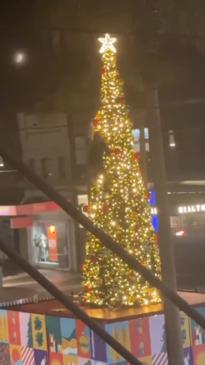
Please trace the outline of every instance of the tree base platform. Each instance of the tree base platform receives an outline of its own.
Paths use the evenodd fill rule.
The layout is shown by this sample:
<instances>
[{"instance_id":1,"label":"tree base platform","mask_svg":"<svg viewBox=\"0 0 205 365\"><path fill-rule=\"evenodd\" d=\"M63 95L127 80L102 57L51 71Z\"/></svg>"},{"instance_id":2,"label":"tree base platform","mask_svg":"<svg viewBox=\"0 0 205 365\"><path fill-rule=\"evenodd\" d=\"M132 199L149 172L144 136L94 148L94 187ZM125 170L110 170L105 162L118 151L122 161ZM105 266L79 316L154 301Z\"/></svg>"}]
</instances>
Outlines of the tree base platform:
<instances>
[{"instance_id":1,"label":"tree base platform","mask_svg":"<svg viewBox=\"0 0 205 365\"><path fill-rule=\"evenodd\" d=\"M25 360L27 356L33 360L32 364L39 365L107 365L127 365L125 361L79 320L70 313L58 302L53 300L25 305L13 308L0 310L0 364L27 364ZM140 308L117 309L113 310L105 308L83 308L89 316L100 322L102 327L120 342L138 358L145 365L168 365L168 361L166 349L166 342L165 321L163 311L163 305L153 305ZM185 365L205 365L205 332L182 312L181 315L181 330L184 353ZM180 293L205 316L205 294L191 293Z\"/></svg>"}]
</instances>

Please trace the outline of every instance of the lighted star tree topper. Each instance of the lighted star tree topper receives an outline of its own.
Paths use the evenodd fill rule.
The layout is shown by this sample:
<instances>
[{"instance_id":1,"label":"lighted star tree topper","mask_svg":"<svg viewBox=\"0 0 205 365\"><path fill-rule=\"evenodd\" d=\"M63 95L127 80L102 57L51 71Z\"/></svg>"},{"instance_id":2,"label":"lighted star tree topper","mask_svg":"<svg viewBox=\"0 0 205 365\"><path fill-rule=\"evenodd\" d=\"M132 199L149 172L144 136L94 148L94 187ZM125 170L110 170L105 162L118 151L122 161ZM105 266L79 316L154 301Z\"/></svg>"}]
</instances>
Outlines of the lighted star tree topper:
<instances>
[{"instance_id":1,"label":"lighted star tree topper","mask_svg":"<svg viewBox=\"0 0 205 365\"><path fill-rule=\"evenodd\" d=\"M138 156L134 149L134 143L132 135L132 126L125 101L122 84L116 64L116 51L115 44L117 40L106 34L104 38L99 38L101 45L100 51L102 58L101 105L93 122L94 132L99 134L105 142L107 148L103 156L103 171L97 178L95 183L90 192L89 205L84 208L91 220L108 234L146 267L159 277L161 269L157 239L152 226L148 194L143 183L139 165ZM83 268L84 301L88 304L117 307L139 305L146 305L161 302L160 296L155 288L154 288L137 273L130 269L127 264L106 248L101 243L96 237L88 232L86 244L86 256Z\"/></svg>"}]
</instances>

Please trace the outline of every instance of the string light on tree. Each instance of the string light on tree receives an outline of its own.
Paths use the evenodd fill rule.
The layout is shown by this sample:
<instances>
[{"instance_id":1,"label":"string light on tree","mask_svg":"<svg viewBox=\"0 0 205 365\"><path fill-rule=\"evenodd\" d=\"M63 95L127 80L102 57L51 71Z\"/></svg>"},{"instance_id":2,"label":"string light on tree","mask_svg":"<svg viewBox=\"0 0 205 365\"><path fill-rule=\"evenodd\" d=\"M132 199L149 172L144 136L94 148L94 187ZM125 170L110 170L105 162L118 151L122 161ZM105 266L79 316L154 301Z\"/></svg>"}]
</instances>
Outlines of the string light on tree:
<instances>
[{"instance_id":1,"label":"string light on tree","mask_svg":"<svg viewBox=\"0 0 205 365\"><path fill-rule=\"evenodd\" d=\"M151 221L151 211L149 206L148 195L142 180L139 163L139 156L135 154L132 132L132 124L130 119L116 62L116 49L114 45L117 40L106 33L105 38L99 38L101 45L100 52L102 56L101 97L101 104L93 123L94 132L99 134L106 144L106 151L103 156L103 171L97 178L95 183L91 189L87 211L90 219L118 242L130 253L146 267L153 271L157 277L160 277L161 270L158 245ZM88 304L117 307L148 304L161 302L160 296L157 291L137 273L130 269L127 264L102 245L96 237L88 233L86 244L86 256L83 268L84 301Z\"/></svg>"}]
</instances>

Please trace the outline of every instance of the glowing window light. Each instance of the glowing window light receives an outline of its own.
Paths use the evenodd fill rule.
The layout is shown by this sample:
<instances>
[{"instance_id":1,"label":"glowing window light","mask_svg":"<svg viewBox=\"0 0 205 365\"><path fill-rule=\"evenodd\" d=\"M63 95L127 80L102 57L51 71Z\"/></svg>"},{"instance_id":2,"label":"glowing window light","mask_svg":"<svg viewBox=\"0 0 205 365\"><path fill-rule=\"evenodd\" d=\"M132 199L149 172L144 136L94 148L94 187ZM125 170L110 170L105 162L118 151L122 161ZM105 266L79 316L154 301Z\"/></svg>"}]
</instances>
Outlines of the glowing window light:
<instances>
[{"instance_id":1,"label":"glowing window light","mask_svg":"<svg viewBox=\"0 0 205 365\"><path fill-rule=\"evenodd\" d=\"M185 231L183 230L176 232L176 234L174 234L178 237L181 237L185 235Z\"/></svg>"},{"instance_id":2,"label":"glowing window light","mask_svg":"<svg viewBox=\"0 0 205 365\"><path fill-rule=\"evenodd\" d=\"M174 134L173 130L170 130L169 133L169 146L172 150L173 149L176 147L176 143Z\"/></svg>"}]
</instances>

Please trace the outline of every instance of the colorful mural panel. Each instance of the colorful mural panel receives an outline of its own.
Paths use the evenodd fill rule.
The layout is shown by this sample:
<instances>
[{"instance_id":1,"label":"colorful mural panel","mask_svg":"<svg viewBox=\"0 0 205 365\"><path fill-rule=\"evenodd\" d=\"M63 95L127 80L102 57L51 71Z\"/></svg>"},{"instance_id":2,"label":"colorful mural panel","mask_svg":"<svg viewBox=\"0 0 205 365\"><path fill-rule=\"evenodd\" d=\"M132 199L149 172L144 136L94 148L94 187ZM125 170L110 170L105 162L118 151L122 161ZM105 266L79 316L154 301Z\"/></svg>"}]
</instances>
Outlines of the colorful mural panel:
<instances>
[{"instance_id":1,"label":"colorful mural panel","mask_svg":"<svg viewBox=\"0 0 205 365\"><path fill-rule=\"evenodd\" d=\"M162 352L157 354L156 354L152 356L152 365L168 365L168 356L166 352Z\"/></svg>"},{"instance_id":2,"label":"colorful mural panel","mask_svg":"<svg viewBox=\"0 0 205 365\"><path fill-rule=\"evenodd\" d=\"M144 365L152 365L152 357L148 356L150 357L146 357L140 358L139 359L142 363Z\"/></svg>"},{"instance_id":3,"label":"colorful mural panel","mask_svg":"<svg viewBox=\"0 0 205 365\"><path fill-rule=\"evenodd\" d=\"M105 363L107 359L106 350L106 345L104 341L97 335L92 331L91 332L91 358L95 360L97 360L103 363L104 361ZM101 326L104 327L102 323L101 322Z\"/></svg>"},{"instance_id":4,"label":"colorful mural panel","mask_svg":"<svg viewBox=\"0 0 205 365\"><path fill-rule=\"evenodd\" d=\"M19 312L12 311L8 311L7 316L8 314L8 328L9 340L9 344L15 345L19 345L21 344L20 333L20 325L19 316Z\"/></svg>"},{"instance_id":5,"label":"colorful mural panel","mask_svg":"<svg viewBox=\"0 0 205 365\"><path fill-rule=\"evenodd\" d=\"M46 323L47 335L49 352L54 353L60 353L61 351L61 334L60 323L60 319L59 317L47 316L46 319Z\"/></svg>"},{"instance_id":6,"label":"colorful mural panel","mask_svg":"<svg viewBox=\"0 0 205 365\"><path fill-rule=\"evenodd\" d=\"M192 337L192 343L193 347L198 346L204 344L205 344L205 330L202 329L196 322L192 321L191 320ZM205 307L201 307L203 308L198 308L198 310L204 317L205 315Z\"/></svg>"},{"instance_id":7,"label":"colorful mural panel","mask_svg":"<svg viewBox=\"0 0 205 365\"><path fill-rule=\"evenodd\" d=\"M27 347L21 347L20 350L21 358L24 365L35 365L34 350L34 349Z\"/></svg>"},{"instance_id":8,"label":"colorful mural panel","mask_svg":"<svg viewBox=\"0 0 205 365\"><path fill-rule=\"evenodd\" d=\"M77 348L76 329L76 320L69 318L61 318L60 320L61 340L61 351L64 356L76 357L77 355Z\"/></svg>"},{"instance_id":9,"label":"colorful mural panel","mask_svg":"<svg viewBox=\"0 0 205 365\"><path fill-rule=\"evenodd\" d=\"M92 359L88 359L79 357L78 360L78 365L94 365L94 361Z\"/></svg>"},{"instance_id":10,"label":"colorful mural panel","mask_svg":"<svg viewBox=\"0 0 205 365\"><path fill-rule=\"evenodd\" d=\"M191 346L192 341L191 330L191 324L190 320L185 313L181 312L180 311L181 328L181 337L183 345L183 348L187 348Z\"/></svg>"},{"instance_id":11,"label":"colorful mural panel","mask_svg":"<svg viewBox=\"0 0 205 365\"><path fill-rule=\"evenodd\" d=\"M193 365L193 358L192 353L192 349L191 347L189 348L184 349L184 365Z\"/></svg>"},{"instance_id":12,"label":"colorful mural panel","mask_svg":"<svg viewBox=\"0 0 205 365\"><path fill-rule=\"evenodd\" d=\"M193 348L193 365L204 365L205 363L205 345L200 345L198 346Z\"/></svg>"},{"instance_id":13,"label":"colorful mural panel","mask_svg":"<svg viewBox=\"0 0 205 365\"><path fill-rule=\"evenodd\" d=\"M165 325L165 321L164 316L165 315L162 314L158 315L154 315L150 317L149 318L150 333L151 345L151 354L154 355L162 353L166 353L166 340Z\"/></svg>"},{"instance_id":14,"label":"colorful mural panel","mask_svg":"<svg viewBox=\"0 0 205 365\"><path fill-rule=\"evenodd\" d=\"M89 359L91 356L91 342L90 344L91 336L91 331L82 321L78 320L76 322L77 326L76 331L77 331L76 335L77 339L77 342L78 356L83 357Z\"/></svg>"},{"instance_id":15,"label":"colorful mural panel","mask_svg":"<svg viewBox=\"0 0 205 365\"><path fill-rule=\"evenodd\" d=\"M5 310L0 310L0 343L8 343L9 341L8 326L8 322L7 311Z\"/></svg>"},{"instance_id":16,"label":"colorful mural panel","mask_svg":"<svg viewBox=\"0 0 205 365\"><path fill-rule=\"evenodd\" d=\"M143 317L145 318L141 318L130 320L129 323L130 334L131 344L131 352L138 358L144 357L151 356L151 342L150 337L149 318L147 317Z\"/></svg>"},{"instance_id":17,"label":"colorful mural panel","mask_svg":"<svg viewBox=\"0 0 205 365\"><path fill-rule=\"evenodd\" d=\"M20 346L10 345L10 352L11 364L14 365L35 365L34 350L34 349L27 347Z\"/></svg>"},{"instance_id":18,"label":"colorful mural panel","mask_svg":"<svg viewBox=\"0 0 205 365\"><path fill-rule=\"evenodd\" d=\"M108 323L105 327L106 331L110 334L122 344L126 349L130 351L131 350L130 345L130 340L129 323L128 321L124 321L122 322L117 322L109 324ZM121 356L109 346L107 345L106 344L107 356L107 361L109 364L118 363L123 360Z\"/></svg>"},{"instance_id":19,"label":"colorful mural panel","mask_svg":"<svg viewBox=\"0 0 205 365\"><path fill-rule=\"evenodd\" d=\"M29 347L32 348L33 346L33 340L32 321L32 315L29 313L19 313L20 329L20 342L21 346Z\"/></svg>"},{"instance_id":20,"label":"colorful mural panel","mask_svg":"<svg viewBox=\"0 0 205 365\"><path fill-rule=\"evenodd\" d=\"M0 365L114 365L127 365L126 361L119 355L102 341L98 336L79 320L68 318L25 313L5 310L0 310ZM143 365L168 365L168 356L166 350L165 324L164 315L160 314L133 319L126 321L115 322L106 324L100 321L102 327L136 356L141 361ZM183 314L181 314L181 333L184 350L184 365L205 365L205 331L200 328L197 324L189 319ZM205 307L197 309L205 316Z\"/></svg>"},{"instance_id":21,"label":"colorful mural panel","mask_svg":"<svg viewBox=\"0 0 205 365\"><path fill-rule=\"evenodd\" d=\"M34 350L35 365L49 365L48 360L48 353L45 351L38 350Z\"/></svg>"},{"instance_id":22,"label":"colorful mural panel","mask_svg":"<svg viewBox=\"0 0 205 365\"><path fill-rule=\"evenodd\" d=\"M105 365L108 363L98 361L94 361L93 359L92 364L95 365Z\"/></svg>"},{"instance_id":23,"label":"colorful mural panel","mask_svg":"<svg viewBox=\"0 0 205 365\"><path fill-rule=\"evenodd\" d=\"M44 315L32 314L31 318L32 322L32 332L33 344L33 348L38 350L42 350L46 351L47 349L46 327L46 322L45 317Z\"/></svg>"},{"instance_id":24,"label":"colorful mural panel","mask_svg":"<svg viewBox=\"0 0 205 365\"><path fill-rule=\"evenodd\" d=\"M63 359L63 355L60 353L50 353L49 356L49 365L64 365Z\"/></svg>"},{"instance_id":25,"label":"colorful mural panel","mask_svg":"<svg viewBox=\"0 0 205 365\"><path fill-rule=\"evenodd\" d=\"M0 364L3 365L10 365L11 363L10 358L9 345L6 343L0 343Z\"/></svg>"}]
</instances>

